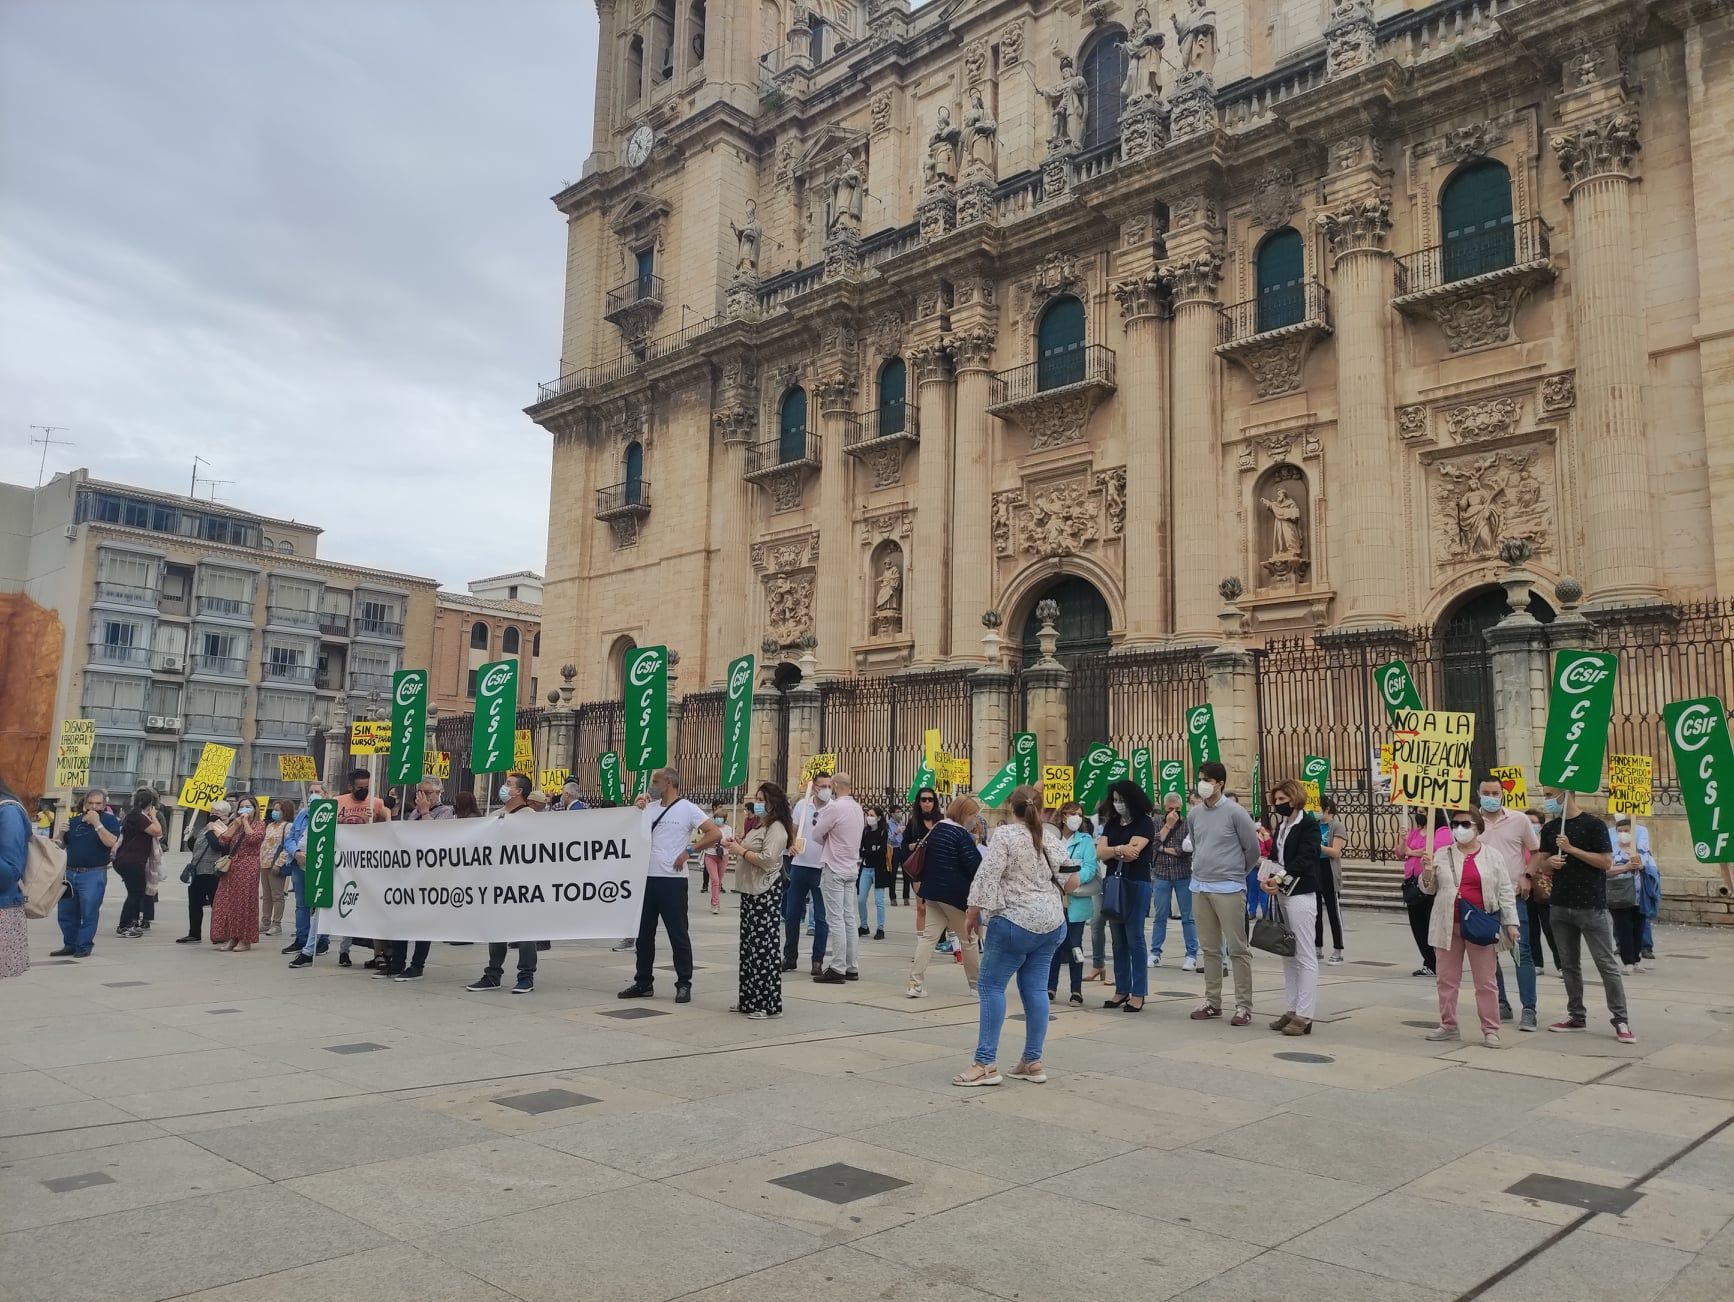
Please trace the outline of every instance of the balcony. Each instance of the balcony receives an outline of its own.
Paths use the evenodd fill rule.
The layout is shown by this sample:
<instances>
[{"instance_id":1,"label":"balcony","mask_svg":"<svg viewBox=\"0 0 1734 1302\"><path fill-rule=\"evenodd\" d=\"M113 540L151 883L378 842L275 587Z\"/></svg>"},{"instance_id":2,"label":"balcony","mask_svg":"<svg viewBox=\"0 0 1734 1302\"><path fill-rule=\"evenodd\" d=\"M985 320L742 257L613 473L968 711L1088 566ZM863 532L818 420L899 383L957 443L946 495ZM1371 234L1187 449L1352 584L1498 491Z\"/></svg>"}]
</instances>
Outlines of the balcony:
<instances>
[{"instance_id":1,"label":"balcony","mask_svg":"<svg viewBox=\"0 0 1734 1302\"><path fill-rule=\"evenodd\" d=\"M205 713L195 713L184 715L185 730L189 734L196 734L239 739L242 735L242 718L238 716L229 716Z\"/></svg>"},{"instance_id":2,"label":"balcony","mask_svg":"<svg viewBox=\"0 0 1734 1302\"><path fill-rule=\"evenodd\" d=\"M96 592L95 599L98 603L133 607L156 608L158 597L157 590L151 587L98 580L95 586Z\"/></svg>"},{"instance_id":3,"label":"balcony","mask_svg":"<svg viewBox=\"0 0 1734 1302\"><path fill-rule=\"evenodd\" d=\"M1031 452L1065 445L1083 439L1090 415L1103 399L1116 390L1116 353L1104 346L1090 345L1047 356L1023 366L1000 372L991 379L989 412L1028 431Z\"/></svg>"},{"instance_id":4,"label":"balcony","mask_svg":"<svg viewBox=\"0 0 1734 1302\"><path fill-rule=\"evenodd\" d=\"M322 616L320 612L309 609L271 605L266 608L266 625L301 630L315 630L320 628Z\"/></svg>"},{"instance_id":5,"label":"balcony","mask_svg":"<svg viewBox=\"0 0 1734 1302\"><path fill-rule=\"evenodd\" d=\"M897 402L859 415L849 414L845 421L845 452L851 455L866 456L879 447L918 440L918 423L916 408L907 402Z\"/></svg>"},{"instance_id":6,"label":"balcony","mask_svg":"<svg viewBox=\"0 0 1734 1302\"><path fill-rule=\"evenodd\" d=\"M389 695L392 685L392 674L386 673L358 672L348 674L348 691L362 693L377 692Z\"/></svg>"},{"instance_id":7,"label":"balcony","mask_svg":"<svg viewBox=\"0 0 1734 1302\"><path fill-rule=\"evenodd\" d=\"M354 620L354 637L396 642L401 642L403 638L403 624L399 622L362 616Z\"/></svg>"},{"instance_id":8,"label":"balcony","mask_svg":"<svg viewBox=\"0 0 1734 1302\"><path fill-rule=\"evenodd\" d=\"M1244 367L1252 378L1259 398L1268 398L1302 389L1305 358L1312 345L1331 332L1328 294L1316 281L1308 280L1263 293L1257 298L1219 309L1219 355Z\"/></svg>"},{"instance_id":9,"label":"balcony","mask_svg":"<svg viewBox=\"0 0 1734 1302\"><path fill-rule=\"evenodd\" d=\"M744 480L761 485L772 494L775 513L800 507L806 481L818 472L820 465L820 439L817 434L804 430L784 431L782 436L750 445L746 448Z\"/></svg>"},{"instance_id":10,"label":"balcony","mask_svg":"<svg viewBox=\"0 0 1734 1302\"><path fill-rule=\"evenodd\" d=\"M291 739L299 742L305 740L312 731L311 724L307 721L258 718L255 725L256 736L261 739Z\"/></svg>"},{"instance_id":11,"label":"balcony","mask_svg":"<svg viewBox=\"0 0 1734 1302\"><path fill-rule=\"evenodd\" d=\"M105 665L134 667L142 669L148 667L150 660L150 652L148 647L105 643L94 643L90 649L90 662Z\"/></svg>"},{"instance_id":12,"label":"balcony","mask_svg":"<svg viewBox=\"0 0 1734 1302\"><path fill-rule=\"evenodd\" d=\"M318 627L321 635L340 637L349 637L351 623L349 615L321 610L318 617Z\"/></svg>"},{"instance_id":13,"label":"balcony","mask_svg":"<svg viewBox=\"0 0 1734 1302\"><path fill-rule=\"evenodd\" d=\"M247 670L247 662L241 658L198 654L191 657L191 671L197 675L225 677L245 679Z\"/></svg>"},{"instance_id":14,"label":"balcony","mask_svg":"<svg viewBox=\"0 0 1734 1302\"><path fill-rule=\"evenodd\" d=\"M92 705L85 705L80 712L82 716L105 728L115 728L139 730L144 728L145 711L138 708Z\"/></svg>"},{"instance_id":15,"label":"balcony","mask_svg":"<svg viewBox=\"0 0 1734 1302\"><path fill-rule=\"evenodd\" d=\"M309 686L313 684L315 675L314 666L307 664L267 660L262 661L262 682L265 686L283 684Z\"/></svg>"},{"instance_id":16,"label":"balcony","mask_svg":"<svg viewBox=\"0 0 1734 1302\"><path fill-rule=\"evenodd\" d=\"M606 523L622 519L640 519L649 514L651 504L650 485L648 481L636 480L602 488L597 491L595 518Z\"/></svg>"},{"instance_id":17,"label":"balcony","mask_svg":"<svg viewBox=\"0 0 1734 1302\"><path fill-rule=\"evenodd\" d=\"M235 598L200 595L195 598L195 611L199 617L233 622L250 623L252 619L254 602Z\"/></svg>"},{"instance_id":18,"label":"balcony","mask_svg":"<svg viewBox=\"0 0 1734 1302\"><path fill-rule=\"evenodd\" d=\"M115 796L123 796L134 789L134 771L129 769L100 768L92 767L89 771L86 790L101 790Z\"/></svg>"},{"instance_id":19,"label":"balcony","mask_svg":"<svg viewBox=\"0 0 1734 1302\"><path fill-rule=\"evenodd\" d=\"M1396 260L1393 307L1410 317L1428 317L1439 326L1452 353L1512 342L1518 307L1531 290L1554 279L1558 272L1552 263L1548 227L1540 218L1458 237Z\"/></svg>"},{"instance_id":20,"label":"balcony","mask_svg":"<svg viewBox=\"0 0 1734 1302\"><path fill-rule=\"evenodd\" d=\"M649 274L642 274L608 292L606 296L604 318L618 327L628 346L635 350L642 348L648 339L650 330L662 312L664 304L664 285L661 277Z\"/></svg>"},{"instance_id":21,"label":"balcony","mask_svg":"<svg viewBox=\"0 0 1734 1302\"><path fill-rule=\"evenodd\" d=\"M150 666L153 672L171 675L184 675L187 671L189 657L184 653L158 651L151 654Z\"/></svg>"}]
</instances>

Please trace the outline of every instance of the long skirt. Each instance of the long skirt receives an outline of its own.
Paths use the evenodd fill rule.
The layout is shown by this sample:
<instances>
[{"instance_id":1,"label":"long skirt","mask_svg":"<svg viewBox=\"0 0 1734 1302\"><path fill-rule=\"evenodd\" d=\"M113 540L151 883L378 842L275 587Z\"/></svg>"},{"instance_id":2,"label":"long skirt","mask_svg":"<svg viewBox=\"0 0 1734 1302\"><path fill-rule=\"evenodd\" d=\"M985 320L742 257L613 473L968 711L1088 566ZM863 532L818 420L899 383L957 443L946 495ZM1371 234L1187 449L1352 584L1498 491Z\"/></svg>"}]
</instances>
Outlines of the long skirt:
<instances>
[{"instance_id":1,"label":"long skirt","mask_svg":"<svg viewBox=\"0 0 1734 1302\"><path fill-rule=\"evenodd\" d=\"M740 895L739 1011L743 1014L758 1011L777 1016L782 1012L782 907L784 884L780 879L761 895Z\"/></svg>"},{"instance_id":2,"label":"long skirt","mask_svg":"<svg viewBox=\"0 0 1734 1302\"><path fill-rule=\"evenodd\" d=\"M260 939L259 919L260 875L257 853L247 863L239 853L232 861L230 870L222 876L213 903L210 930L212 942L254 944Z\"/></svg>"}]
</instances>

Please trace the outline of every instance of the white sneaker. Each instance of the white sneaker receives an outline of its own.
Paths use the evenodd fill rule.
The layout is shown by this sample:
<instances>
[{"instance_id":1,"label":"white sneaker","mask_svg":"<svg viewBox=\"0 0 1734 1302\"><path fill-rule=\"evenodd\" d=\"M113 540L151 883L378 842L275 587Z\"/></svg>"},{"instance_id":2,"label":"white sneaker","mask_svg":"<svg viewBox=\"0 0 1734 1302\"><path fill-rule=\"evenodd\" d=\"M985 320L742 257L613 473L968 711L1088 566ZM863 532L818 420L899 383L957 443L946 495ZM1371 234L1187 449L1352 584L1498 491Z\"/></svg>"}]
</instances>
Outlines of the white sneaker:
<instances>
[{"instance_id":1,"label":"white sneaker","mask_svg":"<svg viewBox=\"0 0 1734 1302\"><path fill-rule=\"evenodd\" d=\"M1147 967L1151 969L1158 968L1161 964L1160 955L1152 954L1148 956Z\"/></svg>"},{"instance_id":2,"label":"white sneaker","mask_svg":"<svg viewBox=\"0 0 1734 1302\"><path fill-rule=\"evenodd\" d=\"M1488 1032L1483 1035L1483 1046L1490 1049L1500 1049L1504 1047L1498 1033Z\"/></svg>"},{"instance_id":3,"label":"white sneaker","mask_svg":"<svg viewBox=\"0 0 1734 1302\"><path fill-rule=\"evenodd\" d=\"M1195 957L1189 956L1183 961L1182 970L1190 972L1197 972L1197 961Z\"/></svg>"},{"instance_id":4,"label":"white sneaker","mask_svg":"<svg viewBox=\"0 0 1734 1302\"><path fill-rule=\"evenodd\" d=\"M1425 1035L1424 1040L1431 1042L1441 1042L1454 1041L1460 1038L1459 1030L1455 1027L1440 1026Z\"/></svg>"},{"instance_id":5,"label":"white sneaker","mask_svg":"<svg viewBox=\"0 0 1734 1302\"><path fill-rule=\"evenodd\" d=\"M906 990L906 997L913 999L925 997L926 993L924 987L921 983L911 982Z\"/></svg>"}]
</instances>

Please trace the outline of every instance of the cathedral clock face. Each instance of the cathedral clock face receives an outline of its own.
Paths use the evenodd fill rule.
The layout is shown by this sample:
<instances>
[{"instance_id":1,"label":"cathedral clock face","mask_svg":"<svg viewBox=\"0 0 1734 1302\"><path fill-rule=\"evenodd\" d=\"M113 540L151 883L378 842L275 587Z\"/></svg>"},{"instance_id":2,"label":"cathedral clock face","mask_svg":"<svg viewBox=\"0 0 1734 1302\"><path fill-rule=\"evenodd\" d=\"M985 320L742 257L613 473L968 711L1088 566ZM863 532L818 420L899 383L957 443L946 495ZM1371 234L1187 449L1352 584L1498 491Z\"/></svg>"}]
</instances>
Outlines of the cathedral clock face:
<instances>
[{"instance_id":1,"label":"cathedral clock face","mask_svg":"<svg viewBox=\"0 0 1734 1302\"><path fill-rule=\"evenodd\" d=\"M638 168L648 159L656 140L655 130L647 123L638 126L628 138L626 150L626 160L629 167Z\"/></svg>"}]
</instances>

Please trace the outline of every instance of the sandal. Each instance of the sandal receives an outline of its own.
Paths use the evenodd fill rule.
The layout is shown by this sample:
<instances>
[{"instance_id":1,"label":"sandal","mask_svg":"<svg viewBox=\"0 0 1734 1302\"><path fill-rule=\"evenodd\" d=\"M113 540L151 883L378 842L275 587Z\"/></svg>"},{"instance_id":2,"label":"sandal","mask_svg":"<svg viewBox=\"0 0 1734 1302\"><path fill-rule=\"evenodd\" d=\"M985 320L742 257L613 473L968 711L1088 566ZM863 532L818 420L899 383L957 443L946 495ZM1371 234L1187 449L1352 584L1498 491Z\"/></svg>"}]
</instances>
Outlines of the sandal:
<instances>
[{"instance_id":1,"label":"sandal","mask_svg":"<svg viewBox=\"0 0 1734 1302\"><path fill-rule=\"evenodd\" d=\"M1041 1063L1039 1060L1033 1062L1020 1061L1018 1065L1005 1074L1011 1078L1017 1079L1036 1084L1045 1084L1049 1080Z\"/></svg>"},{"instance_id":2,"label":"sandal","mask_svg":"<svg viewBox=\"0 0 1734 1302\"><path fill-rule=\"evenodd\" d=\"M1083 981L1088 982L1095 982L1106 983L1107 979L1105 969L1097 968L1083 976Z\"/></svg>"},{"instance_id":3,"label":"sandal","mask_svg":"<svg viewBox=\"0 0 1734 1302\"><path fill-rule=\"evenodd\" d=\"M999 1086L1003 1079L996 1066L983 1067L979 1064L972 1064L968 1070L954 1077L952 1083L955 1086L968 1088L977 1087Z\"/></svg>"}]
</instances>

